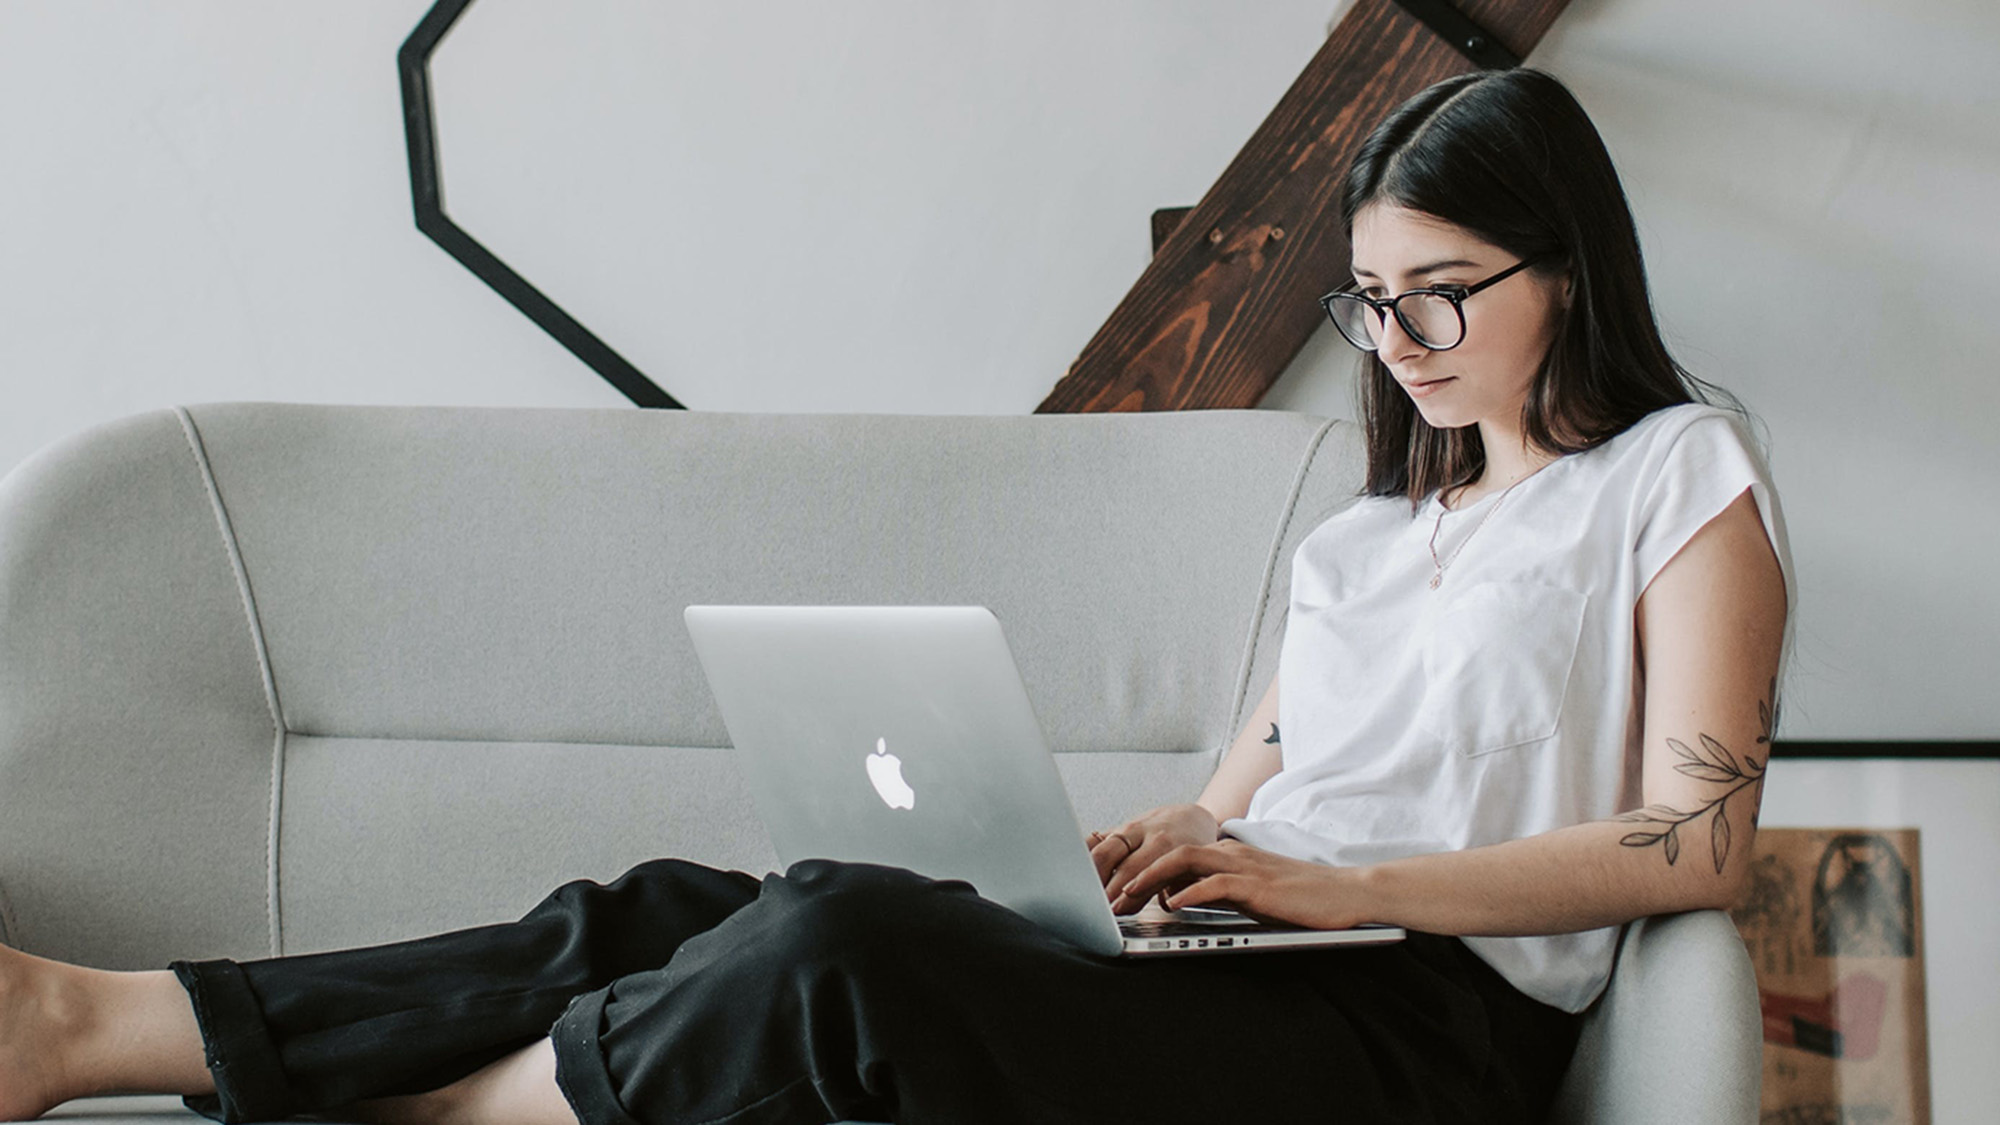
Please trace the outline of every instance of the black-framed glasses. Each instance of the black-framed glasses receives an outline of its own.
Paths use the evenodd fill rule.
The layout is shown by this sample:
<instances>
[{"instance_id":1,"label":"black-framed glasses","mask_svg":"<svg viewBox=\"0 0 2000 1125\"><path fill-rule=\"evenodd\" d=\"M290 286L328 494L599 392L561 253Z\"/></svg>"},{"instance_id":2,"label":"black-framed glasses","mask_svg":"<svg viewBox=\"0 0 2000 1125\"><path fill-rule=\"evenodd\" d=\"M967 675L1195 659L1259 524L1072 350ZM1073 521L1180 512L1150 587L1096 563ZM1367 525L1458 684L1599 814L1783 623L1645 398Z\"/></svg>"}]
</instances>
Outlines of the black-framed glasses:
<instances>
[{"instance_id":1,"label":"black-framed glasses","mask_svg":"<svg viewBox=\"0 0 2000 1125\"><path fill-rule=\"evenodd\" d=\"M1462 304L1471 296L1506 279L1534 264L1543 255L1533 255L1471 286L1444 285L1409 290L1394 297L1374 298L1353 291L1336 291L1320 298L1320 303L1345 339L1357 348L1370 352L1378 350L1387 316L1392 312L1407 335L1418 344L1432 351L1448 350L1463 342L1466 330Z\"/></svg>"}]
</instances>

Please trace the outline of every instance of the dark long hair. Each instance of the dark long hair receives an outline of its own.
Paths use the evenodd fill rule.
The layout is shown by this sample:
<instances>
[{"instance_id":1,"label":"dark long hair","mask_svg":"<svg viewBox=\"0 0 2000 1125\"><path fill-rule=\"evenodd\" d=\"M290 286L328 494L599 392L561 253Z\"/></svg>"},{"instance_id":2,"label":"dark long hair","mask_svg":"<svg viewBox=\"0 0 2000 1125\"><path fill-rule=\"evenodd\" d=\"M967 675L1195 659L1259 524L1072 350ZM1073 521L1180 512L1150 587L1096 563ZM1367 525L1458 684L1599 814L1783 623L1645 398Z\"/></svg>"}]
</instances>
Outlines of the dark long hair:
<instances>
[{"instance_id":1,"label":"dark long hair","mask_svg":"<svg viewBox=\"0 0 2000 1125\"><path fill-rule=\"evenodd\" d=\"M1344 180L1342 226L1351 239L1356 214L1369 204L1387 203L1448 221L1521 258L1542 257L1534 272L1571 278L1571 299L1524 403L1521 430L1530 443L1557 454L1580 452L1602 443L1657 409L1694 400L1742 410L1734 396L1687 373L1668 353L1654 318L1634 221L1603 140L1574 96L1554 77L1528 67L1463 75L1432 85L1399 107L1363 142ZM1367 494L1406 496L1415 505L1434 491L1471 482L1483 471L1486 456L1477 426L1443 430L1428 425L1377 355L1364 356L1360 383L1368 453Z\"/></svg>"}]
</instances>

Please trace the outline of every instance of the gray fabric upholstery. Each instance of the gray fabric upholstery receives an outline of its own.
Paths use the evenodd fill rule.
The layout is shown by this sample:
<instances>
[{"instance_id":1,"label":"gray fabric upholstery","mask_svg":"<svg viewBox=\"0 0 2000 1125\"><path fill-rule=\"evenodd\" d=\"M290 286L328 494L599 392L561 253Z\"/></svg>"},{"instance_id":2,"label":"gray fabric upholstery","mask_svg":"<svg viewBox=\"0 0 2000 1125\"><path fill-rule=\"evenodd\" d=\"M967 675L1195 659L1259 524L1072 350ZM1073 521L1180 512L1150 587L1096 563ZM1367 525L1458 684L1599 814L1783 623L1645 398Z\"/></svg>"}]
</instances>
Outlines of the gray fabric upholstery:
<instances>
[{"instance_id":1,"label":"gray fabric upholstery","mask_svg":"<svg viewBox=\"0 0 2000 1125\"><path fill-rule=\"evenodd\" d=\"M156 1096L134 1096L82 1099L68 1103L47 1115L45 1119L62 1121L69 1125L94 1125L114 1123L118 1125L186 1125L206 1120L185 1110L178 1097Z\"/></svg>"},{"instance_id":2,"label":"gray fabric upholstery","mask_svg":"<svg viewBox=\"0 0 2000 1125\"><path fill-rule=\"evenodd\" d=\"M1620 1125L1754 1124L1760 1117L1762 1025L1753 964L1729 916L1712 910L1643 919L1626 928L1609 988L1587 1014L1586 1028L1552 1116L1552 1125L1616 1122Z\"/></svg>"},{"instance_id":3,"label":"gray fabric upholstery","mask_svg":"<svg viewBox=\"0 0 2000 1125\"><path fill-rule=\"evenodd\" d=\"M165 951L178 948L252 957L271 950L270 839L275 727L241 596L198 457L177 417L164 412L117 422L44 451L9 473L0 502L0 880L10 909L9 940L28 950L109 967L158 966Z\"/></svg>"},{"instance_id":4,"label":"gray fabric upholstery","mask_svg":"<svg viewBox=\"0 0 2000 1125\"><path fill-rule=\"evenodd\" d=\"M256 957L368 943L515 916L566 878L609 878L639 860L670 854L758 871L772 864L679 617L690 602L978 603L997 611L1085 824L1194 793L1275 672L1293 547L1356 494L1363 457L1353 426L1276 412L1013 418L931 418L223 404L141 415L89 431L38 454L0 483L0 939L35 952L109 968L159 967L172 957ZM1570 1094L1582 1121L1626 1102L1623 1074L1648 1074L1645 1107L1695 1095L1626 1050L1651 1041L1643 1022L1622 1017L1659 995L1689 1020L1714 1020L1711 994L1680 986L1690 973L1742 1001L1727 947L1699 925L1634 931L1643 973L1621 973ZM1703 1072L1700 1088L1756 1086L1754 994L1744 1044L1677 1048ZM71 1106L72 1119L113 1121L159 1101Z\"/></svg>"},{"instance_id":5,"label":"gray fabric upholstery","mask_svg":"<svg viewBox=\"0 0 2000 1125\"><path fill-rule=\"evenodd\" d=\"M320 409L231 406L195 411L254 589L288 731L316 734L720 746L726 740L678 617L688 602L982 602L1005 622L1052 741L1064 749L1209 750L1223 742L1253 633L1292 493L1324 430L1316 419L1158 415L1127 425L1105 419L671 416L624 412Z\"/></svg>"}]
</instances>

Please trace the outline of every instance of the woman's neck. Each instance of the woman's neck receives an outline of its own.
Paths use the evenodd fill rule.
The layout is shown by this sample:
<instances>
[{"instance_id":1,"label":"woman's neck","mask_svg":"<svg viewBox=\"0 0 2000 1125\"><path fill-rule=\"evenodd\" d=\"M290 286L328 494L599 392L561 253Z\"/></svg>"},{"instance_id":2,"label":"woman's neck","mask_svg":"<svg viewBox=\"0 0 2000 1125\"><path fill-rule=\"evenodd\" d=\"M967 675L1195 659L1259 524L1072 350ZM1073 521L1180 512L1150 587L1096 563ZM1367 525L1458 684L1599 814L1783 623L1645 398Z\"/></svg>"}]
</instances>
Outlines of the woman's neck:
<instances>
[{"instance_id":1,"label":"woman's neck","mask_svg":"<svg viewBox=\"0 0 2000 1125\"><path fill-rule=\"evenodd\" d=\"M1457 510L1520 482L1554 461L1559 455L1531 447L1517 434L1496 434L1485 423L1481 423L1482 440L1486 454L1486 462L1480 476L1473 481L1446 492L1442 498L1448 509Z\"/></svg>"}]
</instances>

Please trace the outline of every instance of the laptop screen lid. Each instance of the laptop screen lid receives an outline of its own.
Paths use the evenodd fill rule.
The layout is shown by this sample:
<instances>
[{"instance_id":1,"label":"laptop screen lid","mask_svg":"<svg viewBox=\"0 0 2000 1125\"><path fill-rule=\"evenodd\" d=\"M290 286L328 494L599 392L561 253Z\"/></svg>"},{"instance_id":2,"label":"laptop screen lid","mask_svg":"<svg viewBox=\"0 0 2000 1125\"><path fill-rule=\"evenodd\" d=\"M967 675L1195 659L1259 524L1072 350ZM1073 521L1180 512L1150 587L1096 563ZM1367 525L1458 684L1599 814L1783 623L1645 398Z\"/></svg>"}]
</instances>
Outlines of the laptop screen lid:
<instances>
[{"instance_id":1,"label":"laptop screen lid","mask_svg":"<svg viewBox=\"0 0 2000 1125\"><path fill-rule=\"evenodd\" d=\"M823 858L901 866L934 878L966 879L983 895L1095 952L1117 954L1123 943L1082 840L1082 833L996 617L983 607L689 606L683 615L756 805L782 863Z\"/></svg>"}]
</instances>

